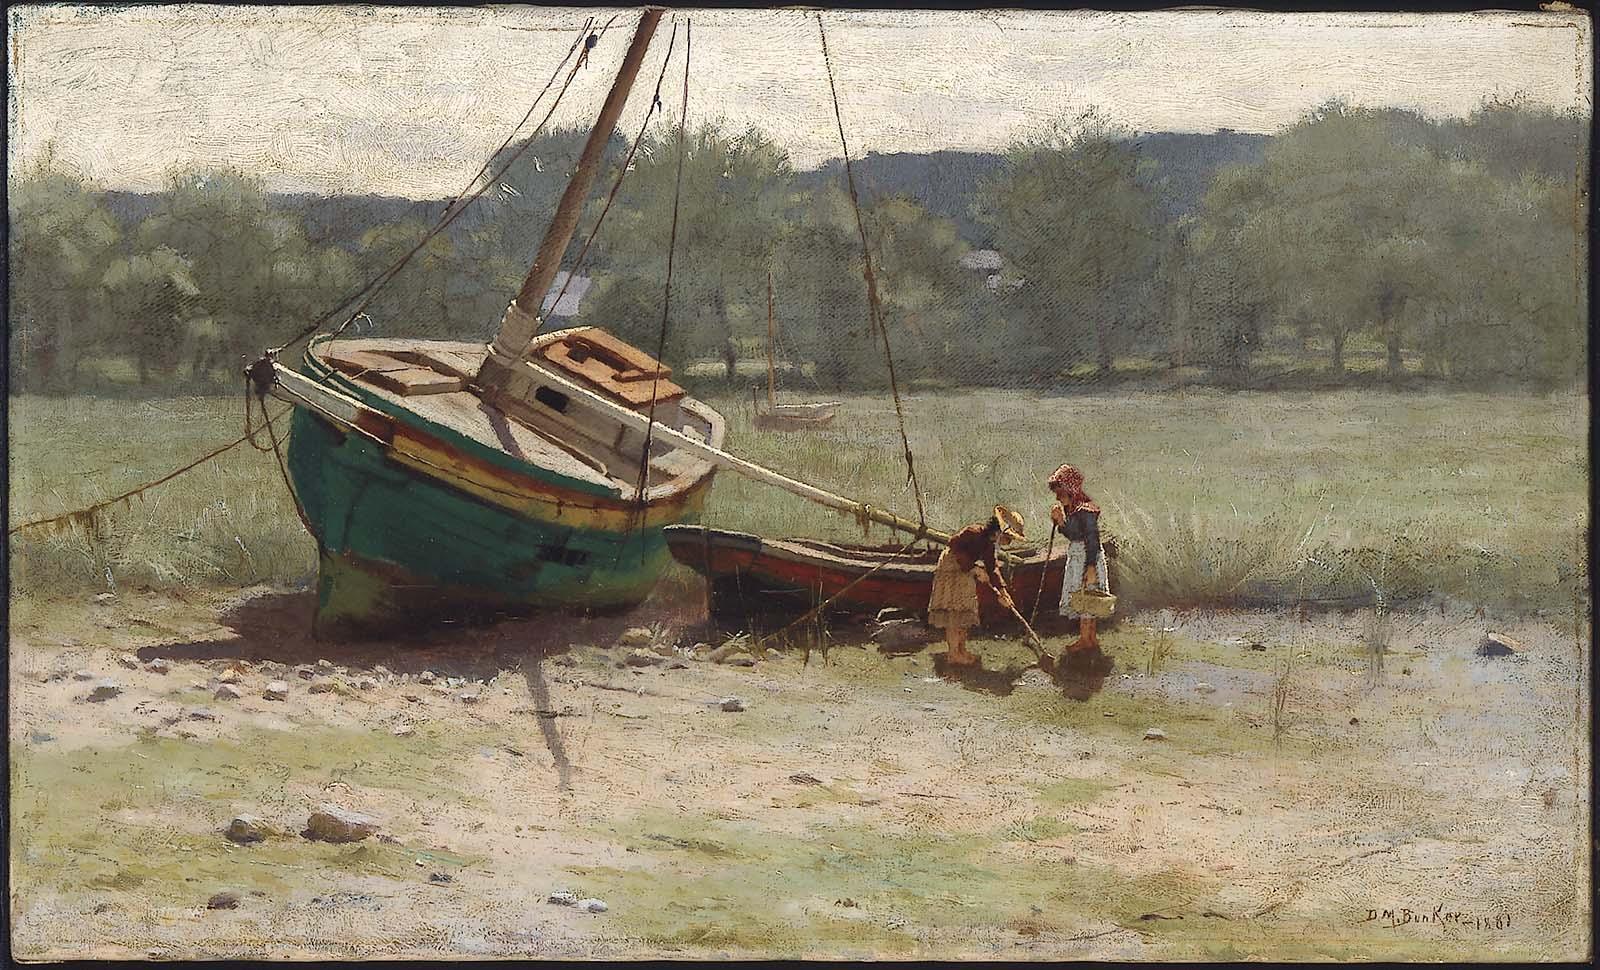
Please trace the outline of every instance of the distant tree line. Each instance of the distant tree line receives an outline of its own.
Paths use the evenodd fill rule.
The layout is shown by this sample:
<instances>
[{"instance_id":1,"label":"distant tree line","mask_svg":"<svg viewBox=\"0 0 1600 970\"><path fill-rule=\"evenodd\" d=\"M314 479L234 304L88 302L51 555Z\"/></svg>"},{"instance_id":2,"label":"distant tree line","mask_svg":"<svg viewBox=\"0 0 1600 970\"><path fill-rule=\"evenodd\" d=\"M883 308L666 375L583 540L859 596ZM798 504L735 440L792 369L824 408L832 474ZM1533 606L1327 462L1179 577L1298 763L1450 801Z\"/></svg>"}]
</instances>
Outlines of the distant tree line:
<instances>
[{"instance_id":1,"label":"distant tree line","mask_svg":"<svg viewBox=\"0 0 1600 970\"><path fill-rule=\"evenodd\" d=\"M928 204L929 192L864 195L863 212L897 369L922 385L1045 386L1166 375L1243 387L1281 379L1322 384L1423 381L1555 389L1582 381L1587 353L1587 121L1515 101L1487 103L1466 119L1433 120L1412 112L1326 103L1271 138L1259 160L1215 168L1197 208L1176 215L1167 178L1131 136L1092 111L1016 143L991 174L964 188L965 224L981 226L999 256L974 253L974 239ZM13 391L65 392L117 382L152 394L237 387L241 362L284 340L417 246L445 203L392 204L383 219L369 206L267 194L259 180L228 170L180 173L137 213L48 157L10 178L9 373ZM659 338L678 162L683 157L666 359L718 361L730 381L740 362L765 358L768 273L775 289L780 355L822 388L883 388L886 377L880 343L869 325L857 218L842 184L797 175L782 147L760 132L707 124L642 144L579 272L593 281L572 323L597 323L653 352ZM511 166L449 230L430 239L366 309L372 333L486 339L522 278L584 135L559 130L495 161ZM608 192L628 146L614 135L598 194ZM600 206L589 205L568 260L589 235Z\"/></svg>"}]
</instances>

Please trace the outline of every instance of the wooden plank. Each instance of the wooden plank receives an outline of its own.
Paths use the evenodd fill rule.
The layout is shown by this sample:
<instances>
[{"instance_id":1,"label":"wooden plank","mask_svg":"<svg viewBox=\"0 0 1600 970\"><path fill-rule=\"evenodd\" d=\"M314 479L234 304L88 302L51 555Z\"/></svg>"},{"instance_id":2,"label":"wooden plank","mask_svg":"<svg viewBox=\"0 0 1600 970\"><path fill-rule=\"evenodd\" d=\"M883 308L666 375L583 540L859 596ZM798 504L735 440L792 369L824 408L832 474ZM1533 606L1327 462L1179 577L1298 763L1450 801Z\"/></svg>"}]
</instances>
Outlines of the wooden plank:
<instances>
[{"instance_id":1,"label":"wooden plank","mask_svg":"<svg viewBox=\"0 0 1600 970\"><path fill-rule=\"evenodd\" d=\"M465 385L465 378L442 374L430 368L412 367L398 370L375 371L362 376L364 381L404 396L409 396L448 393L462 390Z\"/></svg>"}]
</instances>

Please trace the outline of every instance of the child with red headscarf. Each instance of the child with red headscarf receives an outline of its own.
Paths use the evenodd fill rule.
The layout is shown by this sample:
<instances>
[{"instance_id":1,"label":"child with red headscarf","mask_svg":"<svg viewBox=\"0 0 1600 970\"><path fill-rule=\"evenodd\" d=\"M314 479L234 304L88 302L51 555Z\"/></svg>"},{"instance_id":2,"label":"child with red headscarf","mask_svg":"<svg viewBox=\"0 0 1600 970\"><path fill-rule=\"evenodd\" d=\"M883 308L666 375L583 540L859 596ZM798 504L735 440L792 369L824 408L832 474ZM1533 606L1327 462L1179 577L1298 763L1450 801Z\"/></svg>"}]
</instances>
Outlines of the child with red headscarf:
<instances>
[{"instance_id":1,"label":"child with red headscarf","mask_svg":"<svg viewBox=\"0 0 1600 970\"><path fill-rule=\"evenodd\" d=\"M1058 503L1051 508L1051 518L1068 542L1068 555L1059 608L1060 616L1079 619L1079 639L1066 647L1068 651L1098 648L1095 617L1074 613L1069 606L1069 594L1083 588L1094 588L1109 593L1108 572L1105 567L1098 522L1101 510L1085 491L1083 473L1071 465L1063 464L1049 478L1047 484L1054 494Z\"/></svg>"}]
</instances>

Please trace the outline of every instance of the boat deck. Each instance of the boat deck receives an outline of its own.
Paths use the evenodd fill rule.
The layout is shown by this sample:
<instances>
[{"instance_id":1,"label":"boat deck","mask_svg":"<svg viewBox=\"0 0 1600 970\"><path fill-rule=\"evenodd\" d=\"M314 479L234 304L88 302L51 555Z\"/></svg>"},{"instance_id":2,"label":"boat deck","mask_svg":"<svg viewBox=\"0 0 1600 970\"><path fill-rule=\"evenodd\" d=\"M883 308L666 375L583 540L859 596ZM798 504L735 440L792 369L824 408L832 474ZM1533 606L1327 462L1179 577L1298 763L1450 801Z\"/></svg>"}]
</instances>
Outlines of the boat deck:
<instances>
[{"instance_id":1,"label":"boat deck","mask_svg":"<svg viewBox=\"0 0 1600 970\"><path fill-rule=\"evenodd\" d=\"M633 492L638 457L591 451L515 420L479 398L467 385L488 354L487 344L470 342L393 338L339 340L313 348L313 356L380 399L461 434L479 444L577 481L603 487L620 496ZM665 449L651 458L651 486L692 473L705 464L691 455Z\"/></svg>"}]
</instances>

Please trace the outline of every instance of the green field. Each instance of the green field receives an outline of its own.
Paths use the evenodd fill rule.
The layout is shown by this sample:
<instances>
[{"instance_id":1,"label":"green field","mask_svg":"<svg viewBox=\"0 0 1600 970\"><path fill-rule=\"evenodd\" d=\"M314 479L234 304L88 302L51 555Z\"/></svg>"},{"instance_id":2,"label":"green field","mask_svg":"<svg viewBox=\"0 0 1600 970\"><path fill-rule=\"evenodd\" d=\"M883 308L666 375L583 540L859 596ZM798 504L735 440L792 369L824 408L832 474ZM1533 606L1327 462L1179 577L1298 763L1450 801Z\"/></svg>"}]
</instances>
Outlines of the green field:
<instances>
[{"instance_id":1,"label":"green field","mask_svg":"<svg viewBox=\"0 0 1600 970\"><path fill-rule=\"evenodd\" d=\"M998 501L1023 511L1032 535L1045 536L1045 477L1062 460L1080 465L1105 513L1102 526L1121 540L1120 592L1145 606L1312 601L1350 604L1382 594L1390 603L1441 595L1488 607L1571 609L1588 510L1587 397L1428 393L1238 393L1201 391L1064 396L988 391L913 395L904 404L929 522L948 529L979 519ZM12 577L19 593L47 595L122 586L223 586L300 580L314 570L314 546L296 519L273 457L242 447L101 517L93 526L12 536ZM243 403L237 398L185 398L151 401L24 397L11 400L10 513L13 524L77 508L157 476L241 432ZM730 420L729 449L816 484L915 518L891 402L881 396L846 396L834 427L812 434L762 434L752 431L747 397L713 398ZM772 534L861 539L855 520L724 472L715 486L706 519L714 525ZM887 531L874 526L870 540L891 541Z\"/></svg>"}]
</instances>

